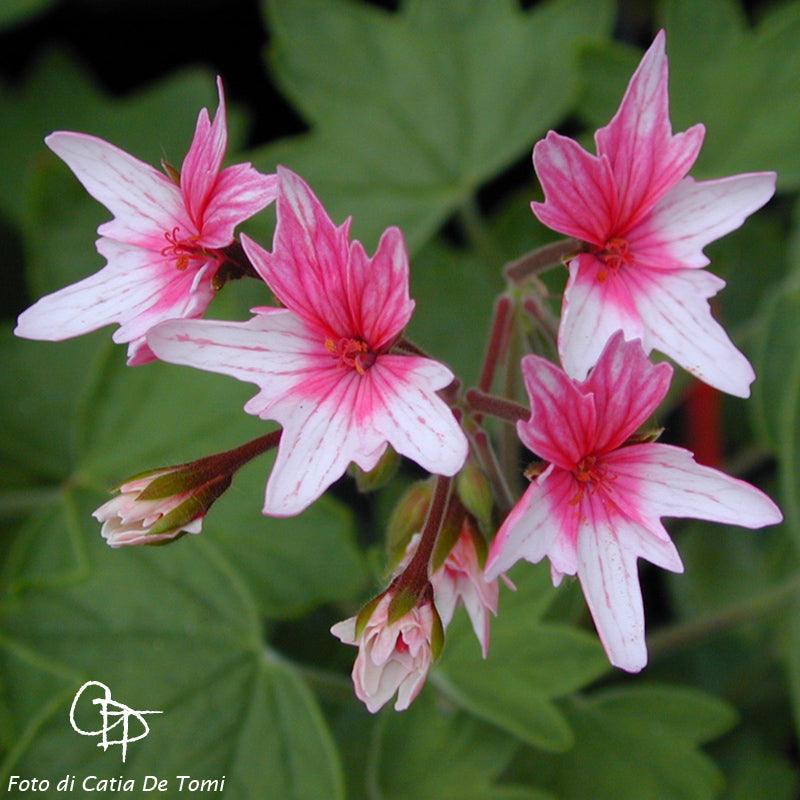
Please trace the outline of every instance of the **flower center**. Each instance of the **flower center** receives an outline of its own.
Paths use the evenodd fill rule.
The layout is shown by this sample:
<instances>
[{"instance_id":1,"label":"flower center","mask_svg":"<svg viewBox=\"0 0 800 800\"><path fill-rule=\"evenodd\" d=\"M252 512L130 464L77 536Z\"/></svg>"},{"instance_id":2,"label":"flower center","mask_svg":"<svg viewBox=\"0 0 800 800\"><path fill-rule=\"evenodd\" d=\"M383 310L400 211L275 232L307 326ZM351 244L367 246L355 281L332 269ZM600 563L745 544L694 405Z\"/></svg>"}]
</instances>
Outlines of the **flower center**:
<instances>
[{"instance_id":1,"label":"flower center","mask_svg":"<svg viewBox=\"0 0 800 800\"><path fill-rule=\"evenodd\" d=\"M598 282L602 283L606 281L609 276L617 274L622 266L630 263L631 259L627 240L621 238L613 237L606 242L604 248L596 250L594 254L604 264L604 268L599 271L597 275Z\"/></svg>"},{"instance_id":2,"label":"flower center","mask_svg":"<svg viewBox=\"0 0 800 800\"><path fill-rule=\"evenodd\" d=\"M179 232L180 228L176 226L170 231L164 233L164 237L169 244L161 250L161 255L175 260L175 268L180 271L185 271L194 261L206 261L212 255L203 248L197 244L197 237L193 235L181 238Z\"/></svg>"},{"instance_id":3,"label":"flower center","mask_svg":"<svg viewBox=\"0 0 800 800\"><path fill-rule=\"evenodd\" d=\"M569 501L571 505L576 505L581 502L587 492L594 493L601 485L608 485L616 476L610 473L596 455L587 455L576 465L572 472L579 485L578 491L573 498Z\"/></svg>"},{"instance_id":4,"label":"flower center","mask_svg":"<svg viewBox=\"0 0 800 800\"><path fill-rule=\"evenodd\" d=\"M326 339L325 347L337 360L340 365L347 368L355 369L359 375L364 375L375 361L376 355L362 339L343 337L337 341L331 338Z\"/></svg>"}]
</instances>

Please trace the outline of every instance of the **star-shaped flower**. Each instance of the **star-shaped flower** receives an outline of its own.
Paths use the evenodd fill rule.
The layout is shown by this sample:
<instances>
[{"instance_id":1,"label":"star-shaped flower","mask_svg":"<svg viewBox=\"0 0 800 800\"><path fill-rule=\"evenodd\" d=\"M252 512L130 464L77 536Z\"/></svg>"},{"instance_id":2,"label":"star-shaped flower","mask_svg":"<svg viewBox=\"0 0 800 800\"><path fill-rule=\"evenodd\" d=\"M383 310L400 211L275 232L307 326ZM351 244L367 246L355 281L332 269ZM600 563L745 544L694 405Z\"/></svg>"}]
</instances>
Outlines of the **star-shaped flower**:
<instances>
[{"instance_id":1,"label":"star-shaped flower","mask_svg":"<svg viewBox=\"0 0 800 800\"><path fill-rule=\"evenodd\" d=\"M521 366L531 402L531 420L518 422L518 433L524 445L551 465L532 483L504 522L490 550L485 575L492 580L521 558L536 563L546 556L550 559L554 582L558 584L564 574L577 574L601 639L612 663L628 671L639 671L646 663L643 608L636 563L640 557L671 571L682 572L681 560L660 520L662 516L695 518L754 528L777 523L783 518L774 503L755 487L696 463L688 450L660 443L625 443L650 415L668 391L672 370L668 364L651 365L638 341L626 342L619 331L610 340L586 381L578 382L541 357L526 355Z\"/></svg>"},{"instance_id":2,"label":"star-shaped flower","mask_svg":"<svg viewBox=\"0 0 800 800\"><path fill-rule=\"evenodd\" d=\"M49 147L66 162L89 193L113 213L114 219L100 226L96 247L108 264L93 276L46 296L20 315L15 333L21 337L54 341L74 337L115 322L121 326L112 334L115 342L128 344L129 365L143 364L154 359L143 338L150 327L166 319L202 316L214 295L213 278L228 258L224 251L233 242L235 226L264 208L275 199L276 177L262 175L246 162L222 169L227 143L226 112L222 84L218 78L219 108L212 124L206 109L200 111L193 140L179 174L164 174L99 138L81 133L55 132L45 139Z\"/></svg>"},{"instance_id":3,"label":"star-shaped flower","mask_svg":"<svg viewBox=\"0 0 800 800\"><path fill-rule=\"evenodd\" d=\"M354 462L367 472L376 465L388 444L432 473L455 475L468 453L466 439L448 406L435 394L454 379L449 369L430 359L390 352L410 318L414 305L408 295L408 263L402 235L396 227L385 230L374 256L369 259L359 241L349 242L349 221L336 228L307 184L290 170L278 168L277 225L271 254L243 235L242 242L252 264L286 308L256 308L257 315L248 322L178 321L164 323L148 333L148 343L160 359L229 375L258 385L261 391L244 406L247 412L278 421L284 429L273 470L267 486L264 513L279 516L297 514L314 500Z\"/></svg>"},{"instance_id":4,"label":"star-shaped flower","mask_svg":"<svg viewBox=\"0 0 800 800\"><path fill-rule=\"evenodd\" d=\"M587 251L571 259L559 333L559 351L565 370L575 378L583 379L612 334L621 328L628 338L640 338L647 353L659 349L703 381L726 392L745 398L755 377L752 368L711 315L708 300L726 284L702 268L710 262L703 253L704 246L742 225L747 216L765 204L775 191L774 172L744 174L700 183L686 176L697 157L705 132L701 124L673 136L668 113L668 69L663 30L648 50L630 82L619 109L609 124L595 133L597 156L589 154L575 141L551 132L534 147L533 163L545 194L545 203L532 203L534 214L548 227L586 242Z\"/></svg>"}]
</instances>

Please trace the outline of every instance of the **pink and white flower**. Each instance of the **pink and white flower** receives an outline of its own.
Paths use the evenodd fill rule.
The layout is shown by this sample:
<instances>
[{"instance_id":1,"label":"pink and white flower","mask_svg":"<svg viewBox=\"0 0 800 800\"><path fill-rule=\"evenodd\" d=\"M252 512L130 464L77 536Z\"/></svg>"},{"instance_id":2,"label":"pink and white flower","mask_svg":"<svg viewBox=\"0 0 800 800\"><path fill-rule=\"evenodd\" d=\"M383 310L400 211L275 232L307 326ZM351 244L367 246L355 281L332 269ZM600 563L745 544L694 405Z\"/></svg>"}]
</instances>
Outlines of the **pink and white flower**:
<instances>
[{"instance_id":1,"label":"pink and white flower","mask_svg":"<svg viewBox=\"0 0 800 800\"><path fill-rule=\"evenodd\" d=\"M521 558L535 563L548 556L556 586L564 575L577 574L601 639L612 664L629 671L639 671L647 663L643 608L636 563L640 557L666 569L681 573L682 561L660 520L662 516L704 519L755 529L781 521L779 509L768 497L753 486L696 463L688 450L660 443L624 444L651 414L667 392L673 370L668 364L651 365L638 341L625 342L621 331L612 337L586 381L578 382L541 357L527 355L521 364L531 403L531 419L517 423L521 442L550 465L530 486L503 524L491 548L486 567L487 579L494 578Z\"/></svg>"},{"instance_id":2,"label":"pink and white flower","mask_svg":"<svg viewBox=\"0 0 800 800\"><path fill-rule=\"evenodd\" d=\"M434 591L434 601L444 627L449 625L459 602L463 604L469 616L474 632L480 643L483 657L487 657L489 645L490 623L490 614L497 616L499 592L498 581L487 579L480 564L473 536L469 529L470 522L466 521L457 541L441 568L430 576L430 582Z\"/></svg>"},{"instance_id":3,"label":"pink and white flower","mask_svg":"<svg viewBox=\"0 0 800 800\"><path fill-rule=\"evenodd\" d=\"M706 245L742 225L746 217L764 205L774 193L775 174L771 172L742 174L717 180L698 181L686 176L696 159L706 132L701 124L673 136L668 111L668 72L664 31L660 32L643 58L612 121L595 134L597 157L586 152L579 144L552 131L534 147L533 163L545 194L545 203L532 203L533 212L546 226L587 243L587 251L571 259L558 338L561 359L567 374L583 380L612 334L621 328L628 338L640 338L647 353L657 348L701 380L731 394L747 397L755 373L712 316L708 302L726 283L703 269L710 262L702 251Z\"/></svg>"},{"instance_id":4,"label":"pink and white flower","mask_svg":"<svg viewBox=\"0 0 800 800\"><path fill-rule=\"evenodd\" d=\"M259 174L250 164L244 163L221 169L227 145L226 112L222 84L218 78L219 108L212 124L206 109L200 111L194 137L181 169L179 182L97 137L75 132L55 132L45 139L49 147L66 162L89 193L113 213L114 219L100 226L96 248L108 263L100 271L77 283L44 297L20 315L15 333L26 338L55 341L74 337L115 322L121 326L112 334L115 342L128 344L128 365L138 365L155 359L144 341L147 330L162 320L202 316L214 295L213 279L227 258L224 251L233 241L236 226L268 205L275 199L276 177Z\"/></svg>"},{"instance_id":5,"label":"pink and white flower","mask_svg":"<svg viewBox=\"0 0 800 800\"><path fill-rule=\"evenodd\" d=\"M333 626L330 631L344 643L357 646L359 650L351 673L356 695L371 713L375 713L397 692L397 698L394 708L399 711L407 709L423 687L433 660L434 639L441 634L441 625L430 602L417 606L392 624L388 623L388 610L394 594L389 590L381 599L361 632L357 635L357 617L352 617Z\"/></svg>"},{"instance_id":6,"label":"pink and white flower","mask_svg":"<svg viewBox=\"0 0 800 800\"><path fill-rule=\"evenodd\" d=\"M336 228L307 184L290 170L278 168L279 188L273 253L269 253L244 235L241 240L251 263L286 308L256 308L257 315L246 323L192 320L165 322L149 332L147 341L159 359L226 374L257 385L261 391L244 406L246 411L284 426L277 457L267 486L264 513L281 517L301 512L343 474L351 461L367 472L378 463L388 444L430 472L453 476L463 464L467 451L466 439L448 406L435 394L454 379L449 369L431 359L389 352L410 318L414 305L408 295L408 262L402 235L396 227L385 230L374 256L369 259L359 241L349 242L349 221Z\"/></svg>"}]
</instances>

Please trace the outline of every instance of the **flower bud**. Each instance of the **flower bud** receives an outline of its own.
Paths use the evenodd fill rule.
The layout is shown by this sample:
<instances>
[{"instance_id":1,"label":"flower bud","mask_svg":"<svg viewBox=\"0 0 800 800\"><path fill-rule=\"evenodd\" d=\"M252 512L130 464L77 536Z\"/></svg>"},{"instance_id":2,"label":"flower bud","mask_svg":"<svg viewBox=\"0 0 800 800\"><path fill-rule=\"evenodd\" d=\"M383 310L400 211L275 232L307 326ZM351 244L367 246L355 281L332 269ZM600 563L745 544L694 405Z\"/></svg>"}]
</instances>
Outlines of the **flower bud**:
<instances>
[{"instance_id":1,"label":"flower bud","mask_svg":"<svg viewBox=\"0 0 800 800\"><path fill-rule=\"evenodd\" d=\"M483 533L489 536L492 532L492 514L494 501L491 487L480 467L470 459L458 475L456 481L456 491L461 502L469 513L476 518Z\"/></svg>"},{"instance_id":2,"label":"flower bud","mask_svg":"<svg viewBox=\"0 0 800 800\"><path fill-rule=\"evenodd\" d=\"M356 616L333 625L331 632L344 643L357 646L359 650L352 672L355 693L371 713L375 713L397 692L395 710L405 710L419 693L425 681L431 665L441 650L443 641L443 628L439 616L431 600L425 600L392 623L388 622L388 612L395 593L390 588L381 598L361 631L357 631Z\"/></svg>"},{"instance_id":3,"label":"flower bud","mask_svg":"<svg viewBox=\"0 0 800 800\"><path fill-rule=\"evenodd\" d=\"M186 533L200 534L203 518L213 503L230 486L231 476L226 474L210 477L190 469L191 464L158 470L133 478L120 486L118 495L97 509L92 515L102 524L101 534L111 547L158 544L177 539Z\"/></svg>"},{"instance_id":4,"label":"flower bud","mask_svg":"<svg viewBox=\"0 0 800 800\"><path fill-rule=\"evenodd\" d=\"M420 481L411 485L401 498L393 510L387 526L386 544L390 565L396 564L402 558L413 535L422 530L433 495L433 488L430 481Z\"/></svg>"},{"instance_id":5,"label":"flower bud","mask_svg":"<svg viewBox=\"0 0 800 800\"><path fill-rule=\"evenodd\" d=\"M388 446L376 465L373 469L367 472L363 470L354 463L350 467L350 473L355 480L359 492L366 493L378 490L390 482L397 470L400 462L400 458L392 447Z\"/></svg>"}]
</instances>

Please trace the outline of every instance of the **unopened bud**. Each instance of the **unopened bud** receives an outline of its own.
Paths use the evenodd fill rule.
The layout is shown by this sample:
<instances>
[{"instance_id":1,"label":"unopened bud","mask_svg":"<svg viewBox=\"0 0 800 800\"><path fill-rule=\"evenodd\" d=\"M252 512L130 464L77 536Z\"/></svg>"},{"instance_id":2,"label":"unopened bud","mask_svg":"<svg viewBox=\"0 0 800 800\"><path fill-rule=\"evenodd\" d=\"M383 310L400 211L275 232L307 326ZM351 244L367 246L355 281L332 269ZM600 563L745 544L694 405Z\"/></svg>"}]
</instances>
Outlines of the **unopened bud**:
<instances>
[{"instance_id":1,"label":"unopened bud","mask_svg":"<svg viewBox=\"0 0 800 800\"><path fill-rule=\"evenodd\" d=\"M201 481L197 474L189 473L183 466L155 471L128 481L120 487L119 494L96 510L93 515L102 525L101 533L111 547L160 544L179 538L185 533L197 534L201 532L203 518L211 506L231 483L231 475L214 476Z\"/></svg>"},{"instance_id":2,"label":"unopened bud","mask_svg":"<svg viewBox=\"0 0 800 800\"><path fill-rule=\"evenodd\" d=\"M478 522L484 534L489 536L492 532L492 516L494 501L491 487L482 470L474 461L469 460L458 475L456 481L456 489L459 497L465 508Z\"/></svg>"},{"instance_id":3,"label":"unopened bud","mask_svg":"<svg viewBox=\"0 0 800 800\"><path fill-rule=\"evenodd\" d=\"M355 480L359 492L366 493L378 490L390 482L397 470L400 462L399 457L392 447L387 447L384 453L372 470L366 472L356 465L352 464L349 471Z\"/></svg>"},{"instance_id":4,"label":"unopened bud","mask_svg":"<svg viewBox=\"0 0 800 800\"><path fill-rule=\"evenodd\" d=\"M414 534L422 530L433 495L433 487L431 481L420 481L411 485L402 496L392 512L387 526L386 543L390 564L394 565L403 557L409 542Z\"/></svg>"}]
</instances>

